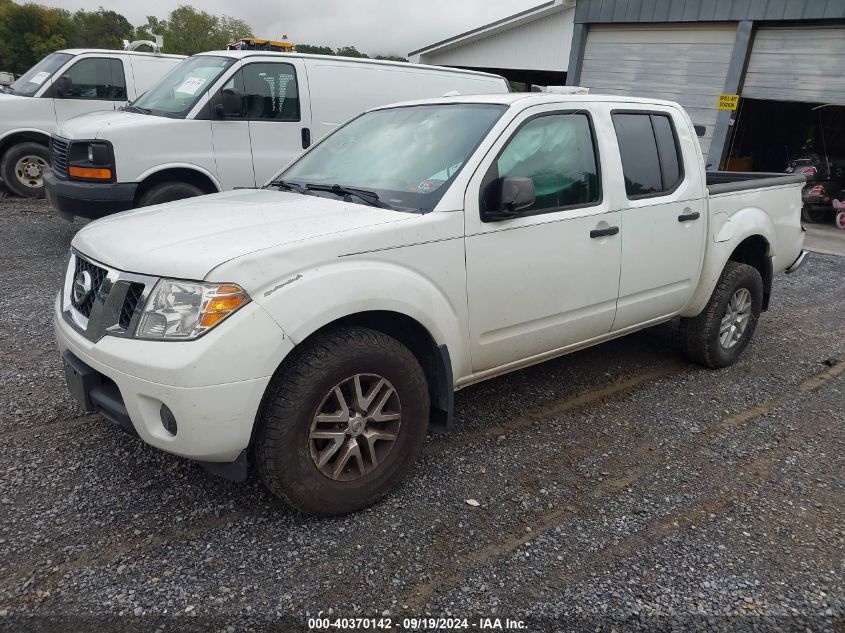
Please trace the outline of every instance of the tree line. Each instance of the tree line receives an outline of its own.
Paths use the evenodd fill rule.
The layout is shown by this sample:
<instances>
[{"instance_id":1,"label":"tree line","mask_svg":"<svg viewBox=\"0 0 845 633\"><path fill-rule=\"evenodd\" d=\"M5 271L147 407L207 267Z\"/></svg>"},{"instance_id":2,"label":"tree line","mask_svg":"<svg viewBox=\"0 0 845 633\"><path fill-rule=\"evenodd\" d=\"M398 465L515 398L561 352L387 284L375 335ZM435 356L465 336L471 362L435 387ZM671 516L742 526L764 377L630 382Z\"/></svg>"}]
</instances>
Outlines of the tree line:
<instances>
[{"instance_id":1,"label":"tree line","mask_svg":"<svg viewBox=\"0 0 845 633\"><path fill-rule=\"evenodd\" d=\"M226 15L218 16L185 5L177 7L164 20L150 15L145 24L134 26L121 14L101 7L95 11L80 10L73 13L65 9L46 7L34 3L18 4L10 0L0 0L0 70L21 74L49 53L65 48L92 48L123 49L123 40L151 40L155 34L164 36L164 52L177 54L190 55L205 51L225 49L228 43L241 38L254 36L252 28L243 21ZM296 46L299 52L366 58L370 57L351 46L334 49L323 46L301 44ZM376 59L407 60L394 56L377 56Z\"/></svg>"}]
</instances>

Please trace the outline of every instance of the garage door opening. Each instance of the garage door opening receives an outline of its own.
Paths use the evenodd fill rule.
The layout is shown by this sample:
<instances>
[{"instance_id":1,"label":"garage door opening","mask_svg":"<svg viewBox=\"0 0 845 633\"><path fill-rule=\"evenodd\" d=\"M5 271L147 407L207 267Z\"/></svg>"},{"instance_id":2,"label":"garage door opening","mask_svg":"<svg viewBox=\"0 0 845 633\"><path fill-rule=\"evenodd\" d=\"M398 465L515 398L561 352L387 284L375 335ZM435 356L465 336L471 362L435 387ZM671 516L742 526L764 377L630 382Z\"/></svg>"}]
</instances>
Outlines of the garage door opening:
<instances>
[{"instance_id":1,"label":"garage door opening","mask_svg":"<svg viewBox=\"0 0 845 633\"><path fill-rule=\"evenodd\" d=\"M740 102L725 168L734 171L755 171L784 172L797 161L811 159L818 163L818 167L824 177L835 177L838 170L845 168L845 106L828 104L750 99L743 98Z\"/></svg>"}]
</instances>

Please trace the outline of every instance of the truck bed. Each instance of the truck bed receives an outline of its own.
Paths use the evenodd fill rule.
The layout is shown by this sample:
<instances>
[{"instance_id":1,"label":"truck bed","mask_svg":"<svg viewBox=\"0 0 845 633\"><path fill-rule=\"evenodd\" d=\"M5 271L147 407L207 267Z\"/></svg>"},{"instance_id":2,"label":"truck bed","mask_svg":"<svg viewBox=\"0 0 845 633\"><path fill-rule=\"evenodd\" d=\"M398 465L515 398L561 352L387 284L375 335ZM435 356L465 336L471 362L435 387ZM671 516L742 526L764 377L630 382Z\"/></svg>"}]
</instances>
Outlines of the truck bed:
<instances>
[{"instance_id":1,"label":"truck bed","mask_svg":"<svg viewBox=\"0 0 845 633\"><path fill-rule=\"evenodd\" d=\"M706 174L706 182L708 191L711 196L725 193L780 186L796 183L806 183L806 178L802 175L764 172L746 172L710 171Z\"/></svg>"}]
</instances>

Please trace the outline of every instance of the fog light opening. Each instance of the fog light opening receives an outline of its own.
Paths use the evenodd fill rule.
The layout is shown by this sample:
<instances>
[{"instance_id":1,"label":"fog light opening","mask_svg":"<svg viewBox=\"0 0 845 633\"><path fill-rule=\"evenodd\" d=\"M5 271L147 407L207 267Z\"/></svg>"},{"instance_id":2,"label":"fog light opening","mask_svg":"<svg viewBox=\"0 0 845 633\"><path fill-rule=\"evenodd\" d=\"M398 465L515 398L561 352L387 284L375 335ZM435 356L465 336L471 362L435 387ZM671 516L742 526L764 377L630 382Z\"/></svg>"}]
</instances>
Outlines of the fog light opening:
<instances>
[{"instance_id":1,"label":"fog light opening","mask_svg":"<svg viewBox=\"0 0 845 633\"><path fill-rule=\"evenodd\" d=\"M160 411L160 417L164 427L171 435L175 436L177 433L177 423L175 417L170 409L166 405L162 404Z\"/></svg>"}]
</instances>

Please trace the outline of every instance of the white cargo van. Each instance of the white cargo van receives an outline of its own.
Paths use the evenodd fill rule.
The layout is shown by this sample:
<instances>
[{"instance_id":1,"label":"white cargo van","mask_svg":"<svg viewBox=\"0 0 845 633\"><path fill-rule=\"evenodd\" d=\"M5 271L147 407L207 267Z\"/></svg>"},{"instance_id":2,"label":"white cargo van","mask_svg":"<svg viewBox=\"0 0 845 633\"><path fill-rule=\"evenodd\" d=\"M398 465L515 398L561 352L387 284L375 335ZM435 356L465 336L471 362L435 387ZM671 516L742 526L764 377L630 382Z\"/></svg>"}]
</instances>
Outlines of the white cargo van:
<instances>
[{"instance_id":1,"label":"white cargo van","mask_svg":"<svg viewBox=\"0 0 845 633\"><path fill-rule=\"evenodd\" d=\"M125 51L90 49L62 50L48 55L8 87L0 88L0 177L8 188L18 195L37 198L44 194L42 175L49 162L49 138L58 126L69 119L90 112L115 109L138 97L182 60L184 56Z\"/></svg>"},{"instance_id":2,"label":"white cargo van","mask_svg":"<svg viewBox=\"0 0 845 633\"><path fill-rule=\"evenodd\" d=\"M96 218L118 211L238 188L259 187L314 142L347 120L370 108L400 101L451 94L484 94L508 92L508 84L502 77L476 72L404 63L299 54L255 51L220 51L196 55L186 60L124 111L91 115L65 123L52 140L54 171L47 176L47 194L54 207L68 220L76 216Z\"/></svg>"}]
</instances>

